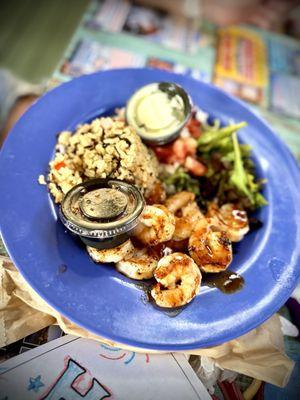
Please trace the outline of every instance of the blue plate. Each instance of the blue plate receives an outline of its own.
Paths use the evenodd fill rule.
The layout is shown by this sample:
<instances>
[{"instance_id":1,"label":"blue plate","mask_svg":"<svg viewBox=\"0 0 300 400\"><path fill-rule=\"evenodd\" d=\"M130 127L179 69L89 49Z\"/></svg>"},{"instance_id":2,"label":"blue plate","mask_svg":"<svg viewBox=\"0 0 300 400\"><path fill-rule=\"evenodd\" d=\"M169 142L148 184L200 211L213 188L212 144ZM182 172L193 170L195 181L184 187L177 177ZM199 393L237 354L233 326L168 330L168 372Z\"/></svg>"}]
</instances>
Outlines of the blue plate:
<instances>
[{"instance_id":1,"label":"blue plate","mask_svg":"<svg viewBox=\"0 0 300 400\"><path fill-rule=\"evenodd\" d=\"M108 71L84 76L62 85L46 94L31 107L15 126L4 146L0 158L0 218L2 235L10 255L23 276L42 298L63 315L75 323L99 335L114 341L142 348L175 351L215 345L239 336L254 328L272 315L286 301L296 284L300 273L300 215L299 170L295 161L285 146L265 123L244 105L213 86L179 75L157 70L145 69L126 69ZM135 90L143 85L158 81L173 81L183 86L191 96L195 104L224 122L230 120L248 122L248 126L240 131L239 138L252 146L258 174L268 180L264 194L270 204L259 211L258 216L264 223L263 228L247 235L238 246L231 269L241 274L245 280L244 289L229 296L213 288L203 287L199 295L177 317L172 317L143 300L143 291L132 281L119 274L112 266L94 264L77 240L64 230L45 187L37 183L38 175L47 172L47 165L53 154L57 133L66 129L73 129L78 124L102 114L111 113L114 108L124 105ZM67 266L66 272L62 273L63 266Z\"/></svg>"}]
</instances>

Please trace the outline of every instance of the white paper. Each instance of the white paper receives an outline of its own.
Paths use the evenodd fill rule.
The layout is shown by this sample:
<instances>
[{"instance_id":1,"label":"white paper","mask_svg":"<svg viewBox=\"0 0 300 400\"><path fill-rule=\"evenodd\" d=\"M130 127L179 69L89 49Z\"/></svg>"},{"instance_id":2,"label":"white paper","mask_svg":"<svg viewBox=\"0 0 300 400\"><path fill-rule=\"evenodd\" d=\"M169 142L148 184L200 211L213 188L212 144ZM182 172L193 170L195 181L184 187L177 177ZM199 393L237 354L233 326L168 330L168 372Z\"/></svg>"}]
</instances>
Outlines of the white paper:
<instances>
[{"instance_id":1,"label":"white paper","mask_svg":"<svg viewBox=\"0 0 300 400\"><path fill-rule=\"evenodd\" d=\"M132 400L139 399L143 400L158 399L202 400L211 399L203 385L188 363L184 355L171 353L162 355L146 354L141 354L101 344L97 342L68 335L27 352L0 364L0 400L7 400L75 400L128 399Z\"/></svg>"}]
</instances>

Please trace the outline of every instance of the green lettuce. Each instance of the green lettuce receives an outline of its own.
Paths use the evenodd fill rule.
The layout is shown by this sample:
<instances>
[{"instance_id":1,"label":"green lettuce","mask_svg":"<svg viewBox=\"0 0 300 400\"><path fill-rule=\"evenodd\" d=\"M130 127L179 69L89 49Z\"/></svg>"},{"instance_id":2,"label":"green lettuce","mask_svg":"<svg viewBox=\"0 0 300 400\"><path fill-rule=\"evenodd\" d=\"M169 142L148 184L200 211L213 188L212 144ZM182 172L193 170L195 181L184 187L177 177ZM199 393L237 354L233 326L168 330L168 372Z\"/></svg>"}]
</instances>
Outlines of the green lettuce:
<instances>
[{"instance_id":1,"label":"green lettuce","mask_svg":"<svg viewBox=\"0 0 300 400\"><path fill-rule=\"evenodd\" d=\"M251 159L251 147L246 144L239 144L236 131L247 125L244 121L237 124L231 125L218 129L209 129L202 134L198 140L198 153L201 160L207 165L208 169L206 176L215 189L218 198L223 202L230 201L233 199L237 200L242 197L248 208L255 209L268 203L260 192L262 187L263 181L256 181L255 176L254 165ZM224 169L216 170L213 159L217 155Z\"/></svg>"},{"instance_id":2,"label":"green lettuce","mask_svg":"<svg viewBox=\"0 0 300 400\"><path fill-rule=\"evenodd\" d=\"M198 180L194 178L181 167L178 167L173 174L168 176L163 179L164 182L167 187L174 186L177 192L178 191L182 191L186 190L192 192L197 196L200 194L199 184Z\"/></svg>"}]
</instances>

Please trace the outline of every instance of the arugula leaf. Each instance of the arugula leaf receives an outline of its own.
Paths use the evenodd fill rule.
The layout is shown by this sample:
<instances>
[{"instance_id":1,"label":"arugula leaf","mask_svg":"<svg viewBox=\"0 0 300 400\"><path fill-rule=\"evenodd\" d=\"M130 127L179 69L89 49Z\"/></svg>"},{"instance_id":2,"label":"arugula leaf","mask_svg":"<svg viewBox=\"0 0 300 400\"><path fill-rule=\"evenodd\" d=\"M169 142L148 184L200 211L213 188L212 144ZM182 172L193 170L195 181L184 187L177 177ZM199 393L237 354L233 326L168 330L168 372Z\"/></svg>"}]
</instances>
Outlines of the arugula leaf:
<instances>
[{"instance_id":1,"label":"arugula leaf","mask_svg":"<svg viewBox=\"0 0 300 400\"><path fill-rule=\"evenodd\" d=\"M267 204L267 202L263 196L259 191L261 188L261 182L255 182L255 176L251 173L245 169L241 153L241 147L238 142L237 134L233 132L232 137L234 152L234 156L233 169L229 180L232 185L236 187L238 191L247 197L254 208L260 207Z\"/></svg>"},{"instance_id":2,"label":"arugula leaf","mask_svg":"<svg viewBox=\"0 0 300 400\"><path fill-rule=\"evenodd\" d=\"M231 137L232 133L243 127L247 125L246 121L237 124L231 125L215 130L207 130L199 137L198 142L198 150L202 152L209 152L215 148L226 150L226 148L231 147Z\"/></svg>"},{"instance_id":3,"label":"arugula leaf","mask_svg":"<svg viewBox=\"0 0 300 400\"><path fill-rule=\"evenodd\" d=\"M250 173L247 173L249 190L251 191L253 195L254 205L255 207L259 207L269 204L260 192L262 184L266 182L264 180L256 181L254 175Z\"/></svg>"},{"instance_id":4,"label":"arugula leaf","mask_svg":"<svg viewBox=\"0 0 300 400\"><path fill-rule=\"evenodd\" d=\"M251 203L253 203L253 197L251 192L249 191L248 186L248 182L247 175L244 168L239 145L236 132L234 132L233 134L232 132L232 137L234 152L234 167L230 177L230 182L242 193L250 199Z\"/></svg>"},{"instance_id":5,"label":"arugula leaf","mask_svg":"<svg viewBox=\"0 0 300 400\"><path fill-rule=\"evenodd\" d=\"M236 124L217 129L209 129L202 134L198 140L198 153L201 160L207 165L207 172L205 176L216 191L217 197L221 203L239 200L239 199L253 209L268 204L260 192L263 181L255 181L255 171L253 162L250 157L251 155L251 147L246 144L239 144L236 131L241 128L248 125L244 122ZM219 161L216 166L215 159L216 155Z\"/></svg>"}]
</instances>

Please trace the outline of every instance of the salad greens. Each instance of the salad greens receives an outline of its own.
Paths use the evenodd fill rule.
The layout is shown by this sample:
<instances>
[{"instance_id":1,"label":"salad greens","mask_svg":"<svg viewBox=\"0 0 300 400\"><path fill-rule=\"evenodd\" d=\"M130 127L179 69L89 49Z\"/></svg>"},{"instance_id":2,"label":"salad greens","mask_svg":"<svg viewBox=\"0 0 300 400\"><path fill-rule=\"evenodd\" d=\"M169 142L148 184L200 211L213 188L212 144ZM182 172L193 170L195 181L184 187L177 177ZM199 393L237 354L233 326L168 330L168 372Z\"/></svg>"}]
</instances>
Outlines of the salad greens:
<instances>
[{"instance_id":1,"label":"salad greens","mask_svg":"<svg viewBox=\"0 0 300 400\"><path fill-rule=\"evenodd\" d=\"M268 203L260 192L263 181L255 181L255 170L254 165L250 157L251 153L251 146L244 144L239 144L236 131L247 125L244 121L240 123L217 129L207 130L202 134L198 140L198 156L208 167L208 171L206 177L212 179L212 184L216 190L216 196L221 203L229 201L236 201L241 202L244 207L250 209L255 209Z\"/></svg>"},{"instance_id":2,"label":"salad greens","mask_svg":"<svg viewBox=\"0 0 300 400\"><path fill-rule=\"evenodd\" d=\"M248 179L247 174L244 168L239 145L236 132L235 131L232 135L233 149L234 153L233 168L232 173L231 171L229 182L234 186L244 195L248 197L252 200L252 194L249 190L248 185Z\"/></svg>"},{"instance_id":3,"label":"salad greens","mask_svg":"<svg viewBox=\"0 0 300 400\"><path fill-rule=\"evenodd\" d=\"M237 137L237 131L247 125L246 122L221 127L219 122L215 121L214 125L209 125L203 126L203 132L198 139L197 156L198 160L204 164L207 168L206 172L202 177L195 178L185 171L184 167L179 167L174 174L165 179L165 184L175 186L176 190L188 190L194 192L198 197L199 203L205 206L206 202L216 198L221 205L227 202L238 202L244 209L252 210L267 204L267 202L260 192L264 181L255 179L255 167L251 157L251 147L246 144L240 144Z\"/></svg>"},{"instance_id":4,"label":"salad greens","mask_svg":"<svg viewBox=\"0 0 300 400\"><path fill-rule=\"evenodd\" d=\"M205 131L198 140L198 150L201 152L209 152L215 149L221 149L224 151L228 150L232 148L232 143L231 138L233 133L239 129L247 125L244 121L240 123L235 125L229 125L225 127L217 129L214 127Z\"/></svg>"},{"instance_id":5,"label":"salad greens","mask_svg":"<svg viewBox=\"0 0 300 400\"><path fill-rule=\"evenodd\" d=\"M190 174L185 171L183 167L179 166L172 175L167 176L164 180L164 182L168 187L172 187L176 188L176 191L184 191L184 190L192 192L196 194L196 196L199 196L200 194L199 182L198 179L193 178Z\"/></svg>"}]
</instances>

